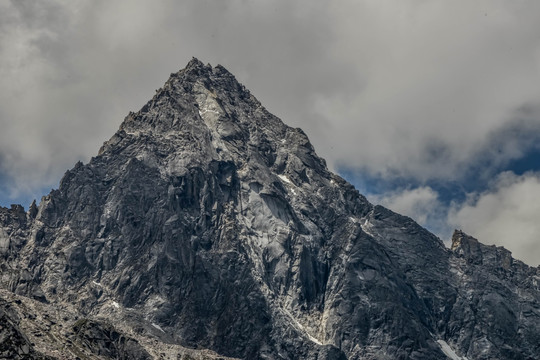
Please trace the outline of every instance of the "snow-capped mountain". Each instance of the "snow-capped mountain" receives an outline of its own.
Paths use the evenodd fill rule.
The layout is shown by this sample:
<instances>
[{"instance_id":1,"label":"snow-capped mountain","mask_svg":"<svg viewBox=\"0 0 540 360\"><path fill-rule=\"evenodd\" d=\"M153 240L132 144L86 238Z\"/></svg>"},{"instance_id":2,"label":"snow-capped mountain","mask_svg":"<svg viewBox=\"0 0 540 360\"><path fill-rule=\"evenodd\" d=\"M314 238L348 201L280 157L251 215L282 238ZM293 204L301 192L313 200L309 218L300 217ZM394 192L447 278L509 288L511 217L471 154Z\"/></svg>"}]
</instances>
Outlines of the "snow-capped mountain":
<instances>
[{"instance_id":1,"label":"snow-capped mountain","mask_svg":"<svg viewBox=\"0 0 540 360\"><path fill-rule=\"evenodd\" d=\"M512 258L506 249L484 245L460 231L455 232L451 249L446 249L442 241L410 219L368 202L353 186L329 171L302 131L288 126L271 114L222 66L211 67L194 58L184 69L174 74L140 111L128 115L117 132L88 164L79 163L64 175L59 187L25 212L20 206L0 210L0 338L0 357L25 358L175 359L179 358L314 359L540 359L540 271Z\"/></svg>"}]
</instances>

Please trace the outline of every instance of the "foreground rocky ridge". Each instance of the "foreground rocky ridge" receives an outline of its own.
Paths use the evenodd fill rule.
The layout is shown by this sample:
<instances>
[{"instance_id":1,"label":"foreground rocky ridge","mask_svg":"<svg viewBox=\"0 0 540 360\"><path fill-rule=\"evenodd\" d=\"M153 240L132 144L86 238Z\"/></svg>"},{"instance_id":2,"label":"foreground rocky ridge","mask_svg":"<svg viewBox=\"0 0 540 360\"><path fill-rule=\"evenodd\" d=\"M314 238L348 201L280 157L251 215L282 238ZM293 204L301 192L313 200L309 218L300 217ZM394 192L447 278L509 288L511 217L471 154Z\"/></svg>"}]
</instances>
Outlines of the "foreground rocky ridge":
<instances>
[{"instance_id":1,"label":"foreground rocky ridge","mask_svg":"<svg viewBox=\"0 0 540 360\"><path fill-rule=\"evenodd\" d=\"M55 323L71 330L55 332L54 349L30 334L52 331L31 320L15 323L27 309L12 305L4 309L18 339L12 349L23 356L122 358L210 358L219 357L283 359L439 359L450 356L472 359L540 359L540 271L513 259L506 249L485 246L462 232L455 232L451 249L412 220L370 203L344 180L329 171L301 130L290 128L266 110L225 68L205 65L195 59L172 77L139 112L129 114L113 137L87 165L79 163L63 177L59 188L25 211L20 207L0 210L0 242L2 298L15 299L36 313L70 308L69 315L55 316Z\"/></svg>"}]
</instances>

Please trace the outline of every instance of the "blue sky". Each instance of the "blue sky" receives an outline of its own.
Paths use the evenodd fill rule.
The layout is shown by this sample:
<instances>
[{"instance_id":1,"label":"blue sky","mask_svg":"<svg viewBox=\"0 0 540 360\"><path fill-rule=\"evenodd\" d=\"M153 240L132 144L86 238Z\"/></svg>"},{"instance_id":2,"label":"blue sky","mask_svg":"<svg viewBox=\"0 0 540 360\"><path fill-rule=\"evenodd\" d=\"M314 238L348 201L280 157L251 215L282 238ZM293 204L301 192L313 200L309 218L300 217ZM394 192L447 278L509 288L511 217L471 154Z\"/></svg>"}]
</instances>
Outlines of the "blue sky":
<instances>
[{"instance_id":1,"label":"blue sky","mask_svg":"<svg viewBox=\"0 0 540 360\"><path fill-rule=\"evenodd\" d=\"M289 125L301 128L308 134L320 156L373 201L410 216L447 241L454 228L461 228L484 243L504 245L517 257L537 266L540 261L540 228L536 219L540 194L540 2L534 1L479 0L475 1L365 1L315 2L306 0L261 2L201 0L147 2L142 0L94 1L47 0L38 2L22 1L0 1L0 204L22 203L25 207L57 186L62 175L78 161L87 162L116 130L129 111L137 111L167 79L170 73L183 68L193 55L214 65L223 64L271 111Z\"/></svg>"},{"instance_id":2,"label":"blue sky","mask_svg":"<svg viewBox=\"0 0 540 360\"><path fill-rule=\"evenodd\" d=\"M464 203L471 194L481 193L489 189L497 175L503 173L511 173L521 177L527 174L533 174L540 169L540 150L533 147L524 152L522 156L495 167L490 167L486 164L477 164L467 172L465 176L459 180L447 180L442 179L422 181L412 178L375 176L360 169L341 168L337 172L354 185L362 193L376 203L385 198L385 195L399 193L409 190L424 188L432 189L439 202L437 205L442 212L433 212L429 210L431 214L426 221L420 221L424 226L444 239L448 239L455 228L450 225L439 221L441 216L446 216L445 212L449 210L452 205ZM488 173L485 177L480 177L475 175L484 171Z\"/></svg>"},{"instance_id":3,"label":"blue sky","mask_svg":"<svg viewBox=\"0 0 540 360\"><path fill-rule=\"evenodd\" d=\"M50 192L52 188L56 188L59 186L57 185L51 187L47 187L37 188L32 191L27 192L14 196L12 196L9 190L2 190L0 194L0 206L6 207L10 207L11 204L18 204L23 205L24 208L27 209L34 199L39 203L41 198L46 195ZM5 186L6 182L1 182Z\"/></svg>"}]
</instances>

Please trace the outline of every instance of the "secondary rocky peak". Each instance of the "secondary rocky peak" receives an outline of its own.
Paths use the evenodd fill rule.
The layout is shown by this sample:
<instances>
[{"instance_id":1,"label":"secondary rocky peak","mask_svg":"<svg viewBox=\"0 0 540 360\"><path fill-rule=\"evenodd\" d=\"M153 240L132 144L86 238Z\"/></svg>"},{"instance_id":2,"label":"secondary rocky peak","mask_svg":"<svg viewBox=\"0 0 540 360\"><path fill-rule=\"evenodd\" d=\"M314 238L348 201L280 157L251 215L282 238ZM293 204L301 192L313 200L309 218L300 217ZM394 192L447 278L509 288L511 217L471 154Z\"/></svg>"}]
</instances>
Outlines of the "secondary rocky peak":
<instances>
[{"instance_id":1,"label":"secondary rocky peak","mask_svg":"<svg viewBox=\"0 0 540 360\"><path fill-rule=\"evenodd\" d=\"M452 237L452 242L451 249L454 253L459 255L472 262L479 263L482 261L482 250L481 245L478 240L468 235L460 230L455 230Z\"/></svg>"},{"instance_id":2,"label":"secondary rocky peak","mask_svg":"<svg viewBox=\"0 0 540 360\"><path fill-rule=\"evenodd\" d=\"M451 251L457 251L461 250L468 253L472 247L474 251L478 246L478 240L468 235L461 230L455 229L452 236L452 240Z\"/></svg>"},{"instance_id":3,"label":"secondary rocky peak","mask_svg":"<svg viewBox=\"0 0 540 360\"><path fill-rule=\"evenodd\" d=\"M460 230L455 230L452 239L451 249L456 255L465 259L470 263L482 265L506 270L510 270L513 264L518 263L521 268L524 264L513 259L511 255L511 252L503 247L493 245L489 246L481 243L476 239Z\"/></svg>"}]
</instances>

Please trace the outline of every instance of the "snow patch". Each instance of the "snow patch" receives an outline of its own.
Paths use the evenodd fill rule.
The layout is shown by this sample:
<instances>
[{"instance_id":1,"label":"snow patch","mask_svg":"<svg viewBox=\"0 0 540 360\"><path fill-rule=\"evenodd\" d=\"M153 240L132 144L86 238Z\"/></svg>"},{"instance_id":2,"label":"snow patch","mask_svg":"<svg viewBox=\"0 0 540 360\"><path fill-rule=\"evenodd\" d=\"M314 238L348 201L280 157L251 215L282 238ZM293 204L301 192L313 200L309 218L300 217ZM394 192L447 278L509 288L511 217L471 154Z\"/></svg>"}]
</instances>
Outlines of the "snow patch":
<instances>
[{"instance_id":1,"label":"snow patch","mask_svg":"<svg viewBox=\"0 0 540 360\"><path fill-rule=\"evenodd\" d=\"M169 225L169 224L173 223L178 220L178 216L176 214L167 219L167 222L166 220L165 225Z\"/></svg>"},{"instance_id":2,"label":"snow patch","mask_svg":"<svg viewBox=\"0 0 540 360\"><path fill-rule=\"evenodd\" d=\"M294 186L295 186L292 182L287 176L283 175L278 175L279 178L285 183L291 186L290 189L290 190L293 195L297 195L297 193L293 187Z\"/></svg>"},{"instance_id":3,"label":"snow patch","mask_svg":"<svg viewBox=\"0 0 540 360\"><path fill-rule=\"evenodd\" d=\"M93 284L100 287L103 286L101 284L95 281L92 281Z\"/></svg>"},{"instance_id":4,"label":"snow patch","mask_svg":"<svg viewBox=\"0 0 540 360\"><path fill-rule=\"evenodd\" d=\"M208 112L214 113L219 115L222 114L218 111L206 108L202 108L204 109L201 112L199 109L199 114L201 117Z\"/></svg>"},{"instance_id":5,"label":"snow patch","mask_svg":"<svg viewBox=\"0 0 540 360\"><path fill-rule=\"evenodd\" d=\"M446 356L450 359L455 360L469 360L465 357L462 357L458 356L455 352L450 346L450 345L443 340L437 340L437 342L441 348L441 349Z\"/></svg>"},{"instance_id":6,"label":"snow patch","mask_svg":"<svg viewBox=\"0 0 540 360\"><path fill-rule=\"evenodd\" d=\"M152 326L157 329L160 330L160 331L165 333L165 332L158 324L152 323Z\"/></svg>"},{"instance_id":7,"label":"snow patch","mask_svg":"<svg viewBox=\"0 0 540 360\"><path fill-rule=\"evenodd\" d=\"M118 302L114 301L112 302L112 306L118 309L120 308L120 306Z\"/></svg>"},{"instance_id":8,"label":"snow patch","mask_svg":"<svg viewBox=\"0 0 540 360\"><path fill-rule=\"evenodd\" d=\"M323 343L319 340L308 333L304 326L299 323L288 310L283 309L283 310L288 317L293 321L294 325L296 325L297 329L298 329L302 332L313 342L319 345L323 345Z\"/></svg>"},{"instance_id":9,"label":"snow patch","mask_svg":"<svg viewBox=\"0 0 540 360\"><path fill-rule=\"evenodd\" d=\"M361 224L361 229L367 234L373 237L376 237L374 233L371 230L371 225L368 220L369 219L365 219L363 224Z\"/></svg>"},{"instance_id":10,"label":"snow patch","mask_svg":"<svg viewBox=\"0 0 540 360\"><path fill-rule=\"evenodd\" d=\"M292 184L291 180L286 176L284 175L278 175L279 178L283 181L289 184Z\"/></svg>"}]
</instances>

